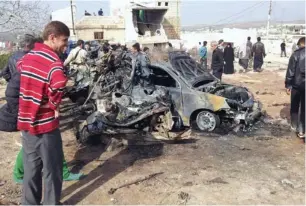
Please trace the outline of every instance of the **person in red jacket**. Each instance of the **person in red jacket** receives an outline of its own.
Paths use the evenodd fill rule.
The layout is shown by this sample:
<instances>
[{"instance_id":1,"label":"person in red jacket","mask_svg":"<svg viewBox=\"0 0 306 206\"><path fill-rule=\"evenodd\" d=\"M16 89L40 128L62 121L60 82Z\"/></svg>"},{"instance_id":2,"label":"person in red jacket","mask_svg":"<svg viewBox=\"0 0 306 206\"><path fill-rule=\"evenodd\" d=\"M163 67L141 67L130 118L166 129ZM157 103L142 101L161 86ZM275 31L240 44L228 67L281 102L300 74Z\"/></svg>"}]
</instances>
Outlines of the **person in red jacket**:
<instances>
[{"instance_id":1,"label":"person in red jacket","mask_svg":"<svg viewBox=\"0 0 306 206\"><path fill-rule=\"evenodd\" d=\"M35 44L34 48L23 57L17 64L17 68L20 72L20 83L19 106L17 128L21 131L22 135L23 156L24 170L22 205L39 205L44 196L43 205L56 205L60 204L62 186L63 156L62 140L59 128L59 104L61 103L63 92L67 82L67 78L64 73L63 64L58 55L63 53L68 44L68 39L70 35L70 30L64 23L57 21L52 21L45 26L42 37L44 42ZM42 188L42 180L44 183L44 188Z\"/></svg>"}]
</instances>

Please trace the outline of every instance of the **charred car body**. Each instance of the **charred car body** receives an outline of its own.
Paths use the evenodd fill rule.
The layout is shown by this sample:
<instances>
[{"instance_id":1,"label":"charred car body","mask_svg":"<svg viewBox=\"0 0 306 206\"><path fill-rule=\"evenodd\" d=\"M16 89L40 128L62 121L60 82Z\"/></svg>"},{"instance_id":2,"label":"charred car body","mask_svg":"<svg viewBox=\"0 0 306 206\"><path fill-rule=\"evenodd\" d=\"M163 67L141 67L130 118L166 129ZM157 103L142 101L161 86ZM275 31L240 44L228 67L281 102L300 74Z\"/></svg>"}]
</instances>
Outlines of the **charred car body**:
<instances>
[{"instance_id":1,"label":"charred car body","mask_svg":"<svg viewBox=\"0 0 306 206\"><path fill-rule=\"evenodd\" d=\"M255 101L251 92L246 88L225 84L219 81L208 72L204 70L188 55L184 52L169 52L169 62L159 62L148 65L152 72L151 80L155 87L155 91L150 95L144 87L133 85L130 77L131 71L130 56L124 51L116 57L115 64L115 69L108 70L99 77L84 104L72 112L86 112L85 119L78 127L78 137L81 142L87 141L89 137L93 135L127 133L133 133L141 131L145 131L156 135L155 138L171 139L179 137L170 132L180 130L186 127L191 127L201 131L214 131L223 122L231 122L235 124L243 124L250 127L261 115L261 107L260 103Z\"/></svg>"}]
</instances>

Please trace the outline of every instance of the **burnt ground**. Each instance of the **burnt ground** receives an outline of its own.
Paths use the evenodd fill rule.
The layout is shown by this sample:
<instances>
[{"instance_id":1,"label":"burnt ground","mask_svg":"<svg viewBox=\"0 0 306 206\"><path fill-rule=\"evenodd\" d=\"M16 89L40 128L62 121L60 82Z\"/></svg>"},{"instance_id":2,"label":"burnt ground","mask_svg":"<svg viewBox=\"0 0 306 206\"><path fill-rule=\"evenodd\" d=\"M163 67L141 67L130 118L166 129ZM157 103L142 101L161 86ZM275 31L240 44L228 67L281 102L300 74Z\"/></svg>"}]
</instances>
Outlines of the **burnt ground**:
<instances>
[{"instance_id":1,"label":"burnt ground","mask_svg":"<svg viewBox=\"0 0 306 206\"><path fill-rule=\"evenodd\" d=\"M258 74L252 72L225 76L223 81L248 87L263 104L268 117L256 125L256 129L246 133L227 133L222 129L216 134L191 134L193 140L169 144L142 145L119 148L107 153L103 145L78 147L69 120L63 121L61 126L64 145L65 156L73 172L80 171L87 175L82 181L65 183L62 194L63 202L70 204L283 204L290 205L294 204L305 205L305 147L301 140L297 139L289 130L288 126L289 106L289 98L283 88L284 82L283 78L284 72L279 66L267 65L268 71ZM6 133L0 132L0 139L0 196L2 203L18 203L20 199L21 186L14 184L12 180L12 172L16 155L20 148L16 142L20 142L18 133ZM163 173L144 181L118 190L113 194L108 193L110 189L148 176L159 172ZM3 97L3 85L0 90Z\"/></svg>"}]
</instances>

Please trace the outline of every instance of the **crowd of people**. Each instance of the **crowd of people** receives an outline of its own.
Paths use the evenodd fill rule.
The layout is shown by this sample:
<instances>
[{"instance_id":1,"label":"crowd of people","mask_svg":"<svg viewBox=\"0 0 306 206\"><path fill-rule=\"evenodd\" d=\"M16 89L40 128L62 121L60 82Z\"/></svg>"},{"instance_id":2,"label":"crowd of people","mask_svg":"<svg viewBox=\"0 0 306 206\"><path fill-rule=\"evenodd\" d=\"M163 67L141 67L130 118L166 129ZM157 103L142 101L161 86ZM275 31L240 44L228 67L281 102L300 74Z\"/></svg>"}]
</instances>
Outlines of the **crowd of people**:
<instances>
[{"instance_id":1,"label":"crowd of people","mask_svg":"<svg viewBox=\"0 0 306 206\"><path fill-rule=\"evenodd\" d=\"M18 155L14 170L14 177L15 181L23 184L22 205L40 205L43 197L43 205L56 205L60 204L62 185L62 180L78 180L83 174L73 174L69 171L64 157L61 134L59 127L59 106L62 100L64 89L68 80L63 67L76 65L80 73L84 72L86 59L91 46L82 40L77 40L77 47L72 50L66 58L60 58L67 48L70 31L66 25L58 21L52 21L45 26L42 38L36 38L27 34L22 43L23 50L18 51L11 56L7 65L0 74L8 83L5 94L7 103L0 108L0 131L12 132L21 130L22 148ZM298 48L290 58L285 83L287 93L291 95L291 120L292 130L296 131L298 137L305 138L305 36L298 41ZM223 73L230 74L234 73L234 51L231 43L226 44L222 40L210 42L212 51L211 69L214 76L221 80ZM131 79L135 84L139 84L148 88L153 87L150 76L152 72L148 66L150 62L148 57L149 47L142 50L139 43L134 43L131 48L132 56L132 70ZM264 45L259 37L253 46L250 37L245 46L239 50L239 62L246 70L251 61L254 61L253 70L257 72L262 71L263 59L266 55ZM207 69L207 42L205 41L199 51L201 65ZM107 58L110 53L110 47L106 46L102 50L102 57ZM169 44L170 49L173 46Z\"/></svg>"},{"instance_id":2,"label":"crowd of people","mask_svg":"<svg viewBox=\"0 0 306 206\"><path fill-rule=\"evenodd\" d=\"M213 73L217 78L221 80L223 74L233 74L235 71L234 66L235 56L235 52L232 43L225 43L222 39L217 42L215 41L210 42L212 52L211 65L210 67ZM249 68L253 66L253 72L261 72L264 61L266 54L264 45L261 41L260 37L257 38L257 42L253 45L251 41L251 37L247 37L247 42L243 44L238 47L238 51L239 64L245 71L249 71ZM204 69L208 69L207 60L208 51L207 46L207 41L204 41L202 47L200 41L199 43L200 47L198 52L199 54L200 63Z\"/></svg>"}]
</instances>

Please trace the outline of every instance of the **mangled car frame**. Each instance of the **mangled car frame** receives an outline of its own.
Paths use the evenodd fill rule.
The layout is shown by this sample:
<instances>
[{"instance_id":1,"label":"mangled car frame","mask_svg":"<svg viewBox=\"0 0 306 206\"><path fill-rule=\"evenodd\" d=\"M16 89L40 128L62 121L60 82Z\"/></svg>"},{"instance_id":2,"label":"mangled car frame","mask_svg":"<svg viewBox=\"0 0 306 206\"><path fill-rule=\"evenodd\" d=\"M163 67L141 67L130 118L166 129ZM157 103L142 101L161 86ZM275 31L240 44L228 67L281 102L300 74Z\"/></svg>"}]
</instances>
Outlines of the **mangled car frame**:
<instances>
[{"instance_id":1,"label":"mangled car frame","mask_svg":"<svg viewBox=\"0 0 306 206\"><path fill-rule=\"evenodd\" d=\"M95 135L146 132L153 134L158 139L173 139L178 137L171 133L181 131L187 126L200 131L213 132L222 122L228 122L250 126L261 116L261 106L259 102L255 101L252 93L246 88L222 83L208 72L204 70L185 52L176 51L169 53L169 61L154 63L148 66L152 70L151 80L155 88L153 92L148 92L145 87L137 86L133 85L131 79L131 67L128 63L130 59L128 54L116 56L116 68L103 73L94 84L92 91L88 93L87 101L81 106L75 109L73 113L82 111L86 118L78 127L78 137L79 141L84 142Z\"/></svg>"}]
</instances>

